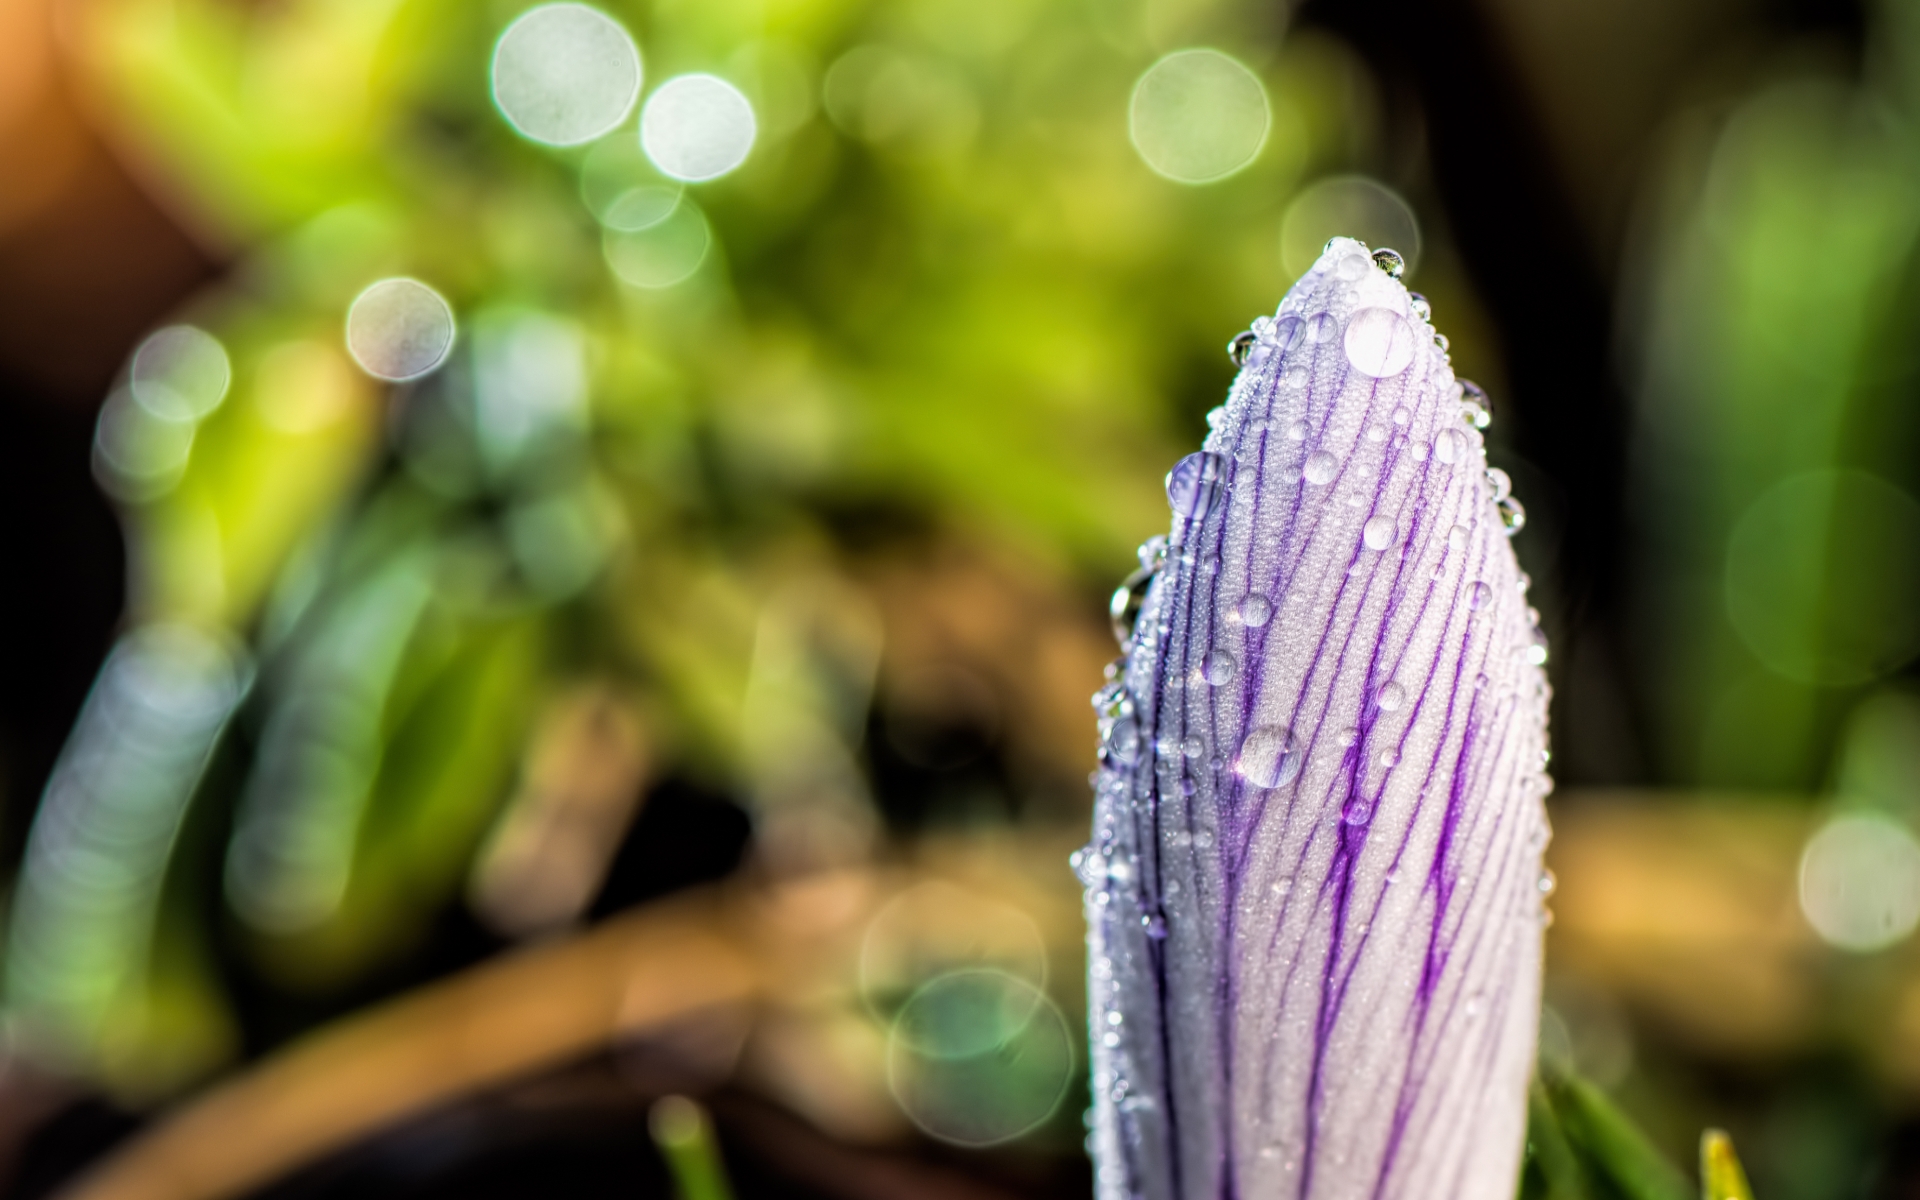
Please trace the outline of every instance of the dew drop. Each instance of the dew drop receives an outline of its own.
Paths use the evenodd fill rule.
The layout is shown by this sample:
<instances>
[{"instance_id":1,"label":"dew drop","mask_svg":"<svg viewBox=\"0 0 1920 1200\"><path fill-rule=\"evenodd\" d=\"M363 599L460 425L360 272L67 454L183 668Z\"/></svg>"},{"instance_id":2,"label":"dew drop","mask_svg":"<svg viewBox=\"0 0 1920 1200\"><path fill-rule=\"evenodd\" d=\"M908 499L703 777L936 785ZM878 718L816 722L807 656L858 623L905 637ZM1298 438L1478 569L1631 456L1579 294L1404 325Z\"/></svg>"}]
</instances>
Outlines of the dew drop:
<instances>
[{"instance_id":1,"label":"dew drop","mask_svg":"<svg viewBox=\"0 0 1920 1200\"><path fill-rule=\"evenodd\" d=\"M1468 594L1469 609L1478 610L1486 608L1492 599L1492 590L1488 584L1477 581L1470 586Z\"/></svg>"},{"instance_id":2,"label":"dew drop","mask_svg":"<svg viewBox=\"0 0 1920 1200\"><path fill-rule=\"evenodd\" d=\"M1442 463L1452 464L1466 455L1466 438L1459 430L1445 429L1435 438L1433 444L1435 457Z\"/></svg>"},{"instance_id":3,"label":"dew drop","mask_svg":"<svg viewBox=\"0 0 1920 1200\"><path fill-rule=\"evenodd\" d=\"M1265 626L1273 615L1273 604L1264 595L1250 594L1243 599L1238 608L1238 614L1243 624L1250 628L1259 628Z\"/></svg>"},{"instance_id":4,"label":"dew drop","mask_svg":"<svg viewBox=\"0 0 1920 1200\"><path fill-rule=\"evenodd\" d=\"M1410 452L1413 459L1417 462L1424 462L1429 456L1429 446L1424 442L1418 442L1412 446Z\"/></svg>"},{"instance_id":5,"label":"dew drop","mask_svg":"<svg viewBox=\"0 0 1920 1200\"><path fill-rule=\"evenodd\" d=\"M1304 468L1304 476L1307 482L1318 485L1324 485L1333 479L1337 471L1338 463L1331 453L1324 451L1317 451L1308 456Z\"/></svg>"},{"instance_id":6,"label":"dew drop","mask_svg":"<svg viewBox=\"0 0 1920 1200\"><path fill-rule=\"evenodd\" d=\"M1409 306L1411 311L1423 321L1430 321L1432 314L1431 305L1427 298L1418 293L1409 293Z\"/></svg>"},{"instance_id":7,"label":"dew drop","mask_svg":"<svg viewBox=\"0 0 1920 1200\"><path fill-rule=\"evenodd\" d=\"M1233 655L1223 650L1212 650L1203 657L1202 672L1207 683L1214 686L1223 686L1233 679L1237 669L1237 662Z\"/></svg>"},{"instance_id":8,"label":"dew drop","mask_svg":"<svg viewBox=\"0 0 1920 1200\"><path fill-rule=\"evenodd\" d=\"M1542 873L1537 880L1537 890L1543 896L1551 896L1557 887L1557 877L1551 869L1543 869Z\"/></svg>"},{"instance_id":9,"label":"dew drop","mask_svg":"<svg viewBox=\"0 0 1920 1200\"><path fill-rule=\"evenodd\" d=\"M1226 348L1227 355L1234 366L1240 368L1245 366L1250 352L1258 342L1258 335L1251 331L1244 331L1230 340Z\"/></svg>"},{"instance_id":10,"label":"dew drop","mask_svg":"<svg viewBox=\"0 0 1920 1200\"><path fill-rule=\"evenodd\" d=\"M1242 743L1234 768L1237 774L1256 787L1273 788L1284 786L1298 775L1300 768L1300 755L1292 732L1284 726L1260 726L1249 733Z\"/></svg>"},{"instance_id":11,"label":"dew drop","mask_svg":"<svg viewBox=\"0 0 1920 1200\"><path fill-rule=\"evenodd\" d=\"M1486 473L1487 482L1491 490L1491 498L1496 504L1504 500L1512 494L1512 481L1508 473L1498 467L1489 467Z\"/></svg>"},{"instance_id":12,"label":"dew drop","mask_svg":"<svg viewBox=\"0 0 1920 1200\"><path fill-rule=\"evenodd\" d=\"M1289 439L1297 442L1305 440L1309 432L1307 423L1303 420L1297 420L1289 425L1286 434Z\"/></svg>"},{"instance_id":13,"label":"dew drop","mask_svg":"<svg viewBox=\"0 0 1920 1200\"><path fill-rule=\"evenodd\" d=\"M1357 253L1352 253L1341 258L1335 265L1335 275L1343 281L1350 282L1359 280L1368 270L1368 259Z\"/></svg>"},{"instance_id":14,"label":"dew drop","mask_svg":"<svg viewBox=\"0 0 1920 1200\"><path fill-rule=\"evenodd\" d=\"M1308 320L1306 327L1307 341L1314 343L1323 343L1332 339L1338 331L1338 323L1331 313L1323 312L1316 314Z\"/></svg>"},{"instance_id":15,"label":"dew drop","mask_svg":"<svg viewBox=\"0 0 1920 1200\"><path fill-rule=\"evenodd\" d=\"M1373 251L1372 258L1374 263L1391 278L1399 279L1402 275L1405 267L1404 258L1395 250L1383 247Z\"/></svg>"},{"instance_id":16,"label":"dew drop","mask_svg":"<svg viewBox=\"0 0 1920 1200\"><path fill-rule=\"evenodd\" d=\"M1197 760L1204 754L1205 746L1203 739L1196 735L1189 735L1181 741L1181 751L1184 757L1190 760Z\"/></svg>"},{"instance_id":17,"label":"dew drop","mask_svg":"<svg viewBox=\"0 0 1920 1200\"><path fill-rule=\"evenodd\" d=\"M1344 727L1336 735L1336 741L1339 746L1344 747L1353 745L1357 740L1359 735L1356 727Z\"/></svg>"},{"instance_id":18,"label":"dew drop","mask_svg":"<svg viewBox=\"0 0 1920 1200\"><path fill-rule=\"evenodd\" d=\"M1353 797L1344 804L1341 811L1342 820L1351 825L1365 824L1372 816L1372 804L1363 797Z\"/></svg>"},{"instance_id":19,"label":"dew drop","mask_svg":"<svg viewBox=\"0 0 1920 1200\"><path fill-rule=\"evenodd\" d=\"M1289 352L1297 348L1302 342L1306 335L1305 323L1295 316L1285 316L1272 324L1269 331L1269 336L1274 346L1281 352Z\"/></svg>"},{"instance_id":20,"label":"dew drop","mask_svg":"<svg viewBox=\"0 0 1920 1200\"><path fill-rule=\"evenodd\" d=\"M1142 924L1147 936L1153 940L1164 940L1167 936L1168 930L1164 917L1157 913L1143 915Z\"/></svg>"},{"instance_id":21,"label":"dew drop","mask_svg":"<svg viewBox=\"0 0 1920 1200\"><path fill-rule=\"evenodd\" d=\"M1398 538L1397 525L1393 518L1382 515L1378 515L1367 520L1363 528L1364 543L1369 550L1382 551L1392 546Z\"/></svg>"},{"instance_id":22,"label":"dew drop","mask_svg":"<svg viewBox=\"0 0 1920 1200\"><path fill-rule=\"evenodd\" d=\"M1107 755L1116 763L1124 766L1133 764L1138 761L1141 747L1138 726L1134 719L1129 716L1114 721L1108 733L1105 747Z\"/></svg>"},{"instance_id":23,"label":"dew drop","mask_svg":"<svg viewBox=\"0 0 1920 1200\"><path fill-rule=\"evenodd\" d=\"M1400 751L1394 747L1389 747L1379 752L1378 761L1382 767L1390 768L1396 765L1400 760Z\"/></svg>"},{"instance_id":24,"label":"dew drop","mask_svg":"<svg viewBox=\"0 0 1920 1200\"><path fill-rule=\"evenodd\" d=\"M1524 528L1526 521L1525 509L1515 497L1509 495L1500 501L1497 506L1506 535L1512 537Z\"/></svg>"},{"instance_id":25,"label":"dew drop","mask_svg":"<svg viewBox=\"0 0 1920 1200\"><path fill-rule=\"evenodd\" d=\"M1178 462L1166 477L1166 489L1170 505L1175 515L1188 518L1204 517L1213 505L1225 463L1220 455L1203 451L1187 455Z\"/></svg>"},{"instance_id":26,"label":"dew drop","mask_svg":"<svg viewBox=\"0 0 1920 1200\"><path fill-rule=\"evenodd\" d=\"M1382 711L1391 713L1401 708L1405 701L1406 695L1404 687L1397 682L1390 681L1380 689L1375 700Z\"/></svg>"},{"instance_id":27,"label":"dew drop","mask_svg":"<svg viewBox=\"0 0 1920 1200\"><path fill-rule=\"evenodd\" d=\"M1449 548L1457 551L1466 549L1469 538L1469 531L1465 526L1456 524L1449 529L1447 540Z\"/></svg>"},{"instance_id":28,"label":"dew drop","mask_svg":"<svg viewBox=\"0 0 1920 1200\"><path fill-rule=\"evenodd\" d=\"M1299 388L1307 382L1307 371L1304 366L1296 364L1288 367L1283 376L1283 381L1288 387Z\"/></svg>"},{"instance_id":29,"label":"dew drop","mask_svg":"<svg viewBox=\"0 0 1920 1200\"><path fill-rule=\"evenodd\" d=\"M1381 378L1396 375L1406 369L1413 359L1415 342L1412 330L1405 319L1391 309L1383 307L1369 307L1356 313L1348 325L1344 341L1345 352L1349 362L1356 370L1370 377Z\"/></svg>"},{"instance_id":30,"label":"dew drop","mask_svg":"<svg viewBox=\"0 0 1920 1200\"><path fill-rule=\"evenodd\" d=\"M1386 431L1383 426L1376 425L1369 427L1366 435L1369 441L1377 443L1385 441L1386 435Z\"/></svg>"}]
</instances>

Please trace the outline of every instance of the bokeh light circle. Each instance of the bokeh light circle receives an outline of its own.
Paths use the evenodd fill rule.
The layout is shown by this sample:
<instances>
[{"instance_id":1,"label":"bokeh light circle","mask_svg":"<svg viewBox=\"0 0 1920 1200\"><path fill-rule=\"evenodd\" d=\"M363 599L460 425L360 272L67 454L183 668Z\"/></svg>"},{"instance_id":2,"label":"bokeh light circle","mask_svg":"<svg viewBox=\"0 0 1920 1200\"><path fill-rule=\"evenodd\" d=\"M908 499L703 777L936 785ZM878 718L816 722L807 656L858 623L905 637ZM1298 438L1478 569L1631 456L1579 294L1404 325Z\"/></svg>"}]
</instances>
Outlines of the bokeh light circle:
<instances>
[{"instance_id":1,"label":"bokeh light circle","mask_svg":"<svg viewBox=\"0 0 1920 1200\"><path fill-rule=\"evenodd\" d=\"M641 115L640 138L645 154L661 172L680 181L699 182L717 178L737 168L749 155L757 133L753 106L739 89L722 79L709 74L691 74L668 80L648 98Z\"/></svg>"},{"instance_id":2,"label":"bokeh light circle","mask_svg":"<svg viewBox=\"0 0 1920 1200\"><path fill-rule=\"evenodd\" d=\"M1155 62L1139 79L1131 96L1129 129L1134 146L1149 167L1169 179L1189 184L1209 183L1229 176L1252 161L1264 145L1272 120L1266 92L1258 78L1237 60L1209 48L1178 50Z\"/></svg>"},{"instance_id":3,"label":"bokeh light circle","mask_svg":"<svg viewBox=\"0 0 1920 1200\"><path fill-rule=\"evenodd\" d=\"M360 293L349 308L346 325L347 350L364 371L376 377L395 382L416 379L440 367L452 348L455 330L453 315L448 303L429 286L410 278L391 278L374 283Z\"/></svg>"},{"instance_id":4,"label":"bokeh light circle","mask_svg":"<svg viewBox=\"0 0 1920 1200\"><path fill-rule=\"evenodd\" d=\"M93 448L93 467L96 478L107 493L122 502L140 503L157 499L175 488L185 473L195 436L195 422L162 417L135 400L129 388L120 388L110 395L97 418Z\"/></svg>"},{"instance_id":5,"label":"bokeh light circle","mask_svg":"<svg viewBox=\"0 0 1920 1200\"><path fill-rule=\"evenodd\" d=\"M1724 581L1726 609L1730 622L1751 651L1774 672L1796 682L1833 686L1859 685L1897 669L1920 651L1920 609L1911 600L1920 589L1920 504L1896 486L1863 471L1808 472L1779 482L1756 498L1736 524L1727 543Z\"/></svg>"},{"instance_id":6,"label":"bokeh light circle","mask_svg":"<svg viewBox=\"0 0 1920 1200\"><path fill-rule=\"evenodd\" d=\"M1390 248L1400 253L1404 262L1403 278L1412 274L1418 265L1422 247L1419 225L1411 206L1393 190L1364 176L1349 175L1322 179L1301 190L1289 204L1281 226L1281 259L1288 278L1303 276L1317 261L1330 237L1349 236L1375 248Z\"/></svg>"},{"instance_id":7,"label":"bokeh light circle","mask_svg":"<svg viewBox=\"0 0 1920 1200\"><path fill-rule=\"evenodd\" d=\"M496 43L491 67L492 95L501 113L515 129L531 140L555 146L578 145L606 134L626 117L639 93L642 74L640 54L632 38L622 26L595 8L578 3L553 3L530 9L510 24Z\"/></svg>"},{"instance_id":8,"label":"bokeh light circle","mask_svg":"<svg viewBox=\"0 0 1920 1200\"><path fill-rule=\"evenodd\" d=\"M1839 815L1826 823L1809 840L1801 857L1799 886L1802 911L1821 937L1834 946L1857 952L1869 952L1885 948L1909 936L1920 923L1920 844L1903 824L1884 814L1865 812Z\"/></svg>"},{"instance_id":9,"label":"bokeh light circle","mask_svg":"<svg viewBox=\"0 0 1920 1200\"><path fill-rule=\"evenodd\" d=\"M1022 909L944 880L929 880L907 888L890 898L867 924L861 947L858 978L862 997L876 1017L891 1021L904 1003L929 981L955 971L983 969L1007 973L1037 989L1045 989L1047 974L1046 945L1037 923Z\"/></svg>"},{"instance_id":10,"label":"bokeh light circle","mask_svg":"<svg viewBox=\"0 0 1920 1200\"><path fill-rule=\"evenodd\" d=\"M220 341L196 327L182 325L162 329L149 336L134 354L129 374L131 394L139 404L157 416L170 420L197 420L211 413L225 397L232 377L228 356Z\"/></svg>"},{"instance_id":11,"label":"bokeh light circle","mask_svg":"<svg viewBox=\"0 0 1920 1200\"><path fill-rule=\"evenodd\" d=\"M1005 972L979 969L948 973L929 982L903 1005L888 1040L888 1081L898 1105L915 1124L932 1137L962 1146L981 1147L1012 1141L1043 1125L1059 1107L1074 1074L1074 1039L1059 1008L1036 987Z\"/></svg>"},{"instance_id":12,"label":"bokeh light circle","mask_svg":"<svg viewBox=\"0 0 1920 1200\"><path fill-rule=\"evenodd\" d=\"M701 210L684 196L665 219L632 233L609 229L603 236L603 253L610 267L623 282L649 291L671 287L693 276L704 261L711 247L711 231Z\"/></svg>"}]
</instances>

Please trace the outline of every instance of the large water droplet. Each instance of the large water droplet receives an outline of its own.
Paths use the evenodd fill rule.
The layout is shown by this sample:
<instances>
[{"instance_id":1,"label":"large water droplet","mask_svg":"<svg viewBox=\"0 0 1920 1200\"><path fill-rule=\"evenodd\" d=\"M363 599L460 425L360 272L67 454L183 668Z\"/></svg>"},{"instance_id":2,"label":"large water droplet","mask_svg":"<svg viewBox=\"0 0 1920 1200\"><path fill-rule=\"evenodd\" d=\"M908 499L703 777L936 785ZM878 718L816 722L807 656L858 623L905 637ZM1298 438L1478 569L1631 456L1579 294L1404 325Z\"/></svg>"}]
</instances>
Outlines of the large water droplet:
<instances>
[{"instance_id":1,"label":"large water droplet","mask_svg":"<svg viewBox=\"0 0 1920 1200\"><path fill-rule=\"evenodd\" d=\"M1266 597L1258 594L1250 594L1243 599L1238 608L1238 614L1243 624L1251 629L1265 626L1273 615L1273 605Z\"/></svg>"},{"instance_id":2,"label":"large water droplet","mask_svg":"<svg viewBox=\"0 0 1920 1200\"><path fill-rule=\"evenodd\" d=\"M1301 757L1292 732L1284 726L1260 726L1251 731L1243 741L1234 766L1235 772L1257 788L1278 788L1290 782L1299 774Z\"/></svg>"},{"instance_id":3,"label":"large water droplet","mask_svg":"<svg viewBox=\"0 0 1920 1200\"><path fill-rule=\"evenodd\" d=\"M1469 540L1469 531L1465 526L1456 524L1449 529L1447 537L1447 543L1450 549L1457 550L1464 550Z\"/></svg>"},{"instance_id":4,"label":"large water droplet","mask_svg":"<svg viewBox=\"0 0 1920 1200\"><path fill-rule=\"evenodd\" d=\"M1510 537L1518 533L1526 524L1526 512L1518 499L1510 495L1500 500L1497 506L1505 532Z\"/></svg>"},{"instance_id":5,"label":"large water droplet","mask_svg":"<svg viewBox=\"0 0 1920 1200\"><path fill-rule=\"evenodd\" d=\"M1170 505L1175 515L1188 518L1204 517L1213 505L1225 464L1221 455L1203 451L1188 455L1179 461L1166 477L1166 489Z\"/></svg>"},{"instance_id":6,"label":"large water droplet","mask_svg":"<svg viewBox=\"0 0 1920 1200\"><path fill-rule=\"evenodd\" d=\"M1246 364L1249 353L1259 341L1258 336L1250 331L1245 331L1232 338L1226 348L1228 357L1235 367L1243 368Z\"/></svg>"},{"instance_id":7,"label":"large water droplet","mask_svg":"<svg viewBox=\"0 0 1920 1200\"><path fill-rule=\"evenodd\" d=\"M1131 765L1138 761L1141 748L1138 726L1133 717L1127 716L1114 721L1108 733L1105 745L1106 754L1116 763L1125 766Z\"/></svg>"},{"instance_id":8,"label":"large water droplet","mask_svg":"<svg viewBox=\"0 0 1920 1200\"><path fill-rule=\"evenodd\" d=\"M1307 457L1304 468L1304 477L1310 484L1323 485L1333 480L1339 464L1331 453L1324 451L1317 451Z\"/></svg>"},{"instance_id":9,"label":"large water droplet","mask_svg":"<svg viewBox=\"0 0 1920 1200\"><path fill-rule=\"evenodd\" d=\"M1273 323L1269 331L1269 338L1278 351L1285 353L1295 349L1304 341L1306 334L1305 322L1295 316L1286 316Z\"/></svg>"},{"instance_id":10,"label":"large water droplet","mask_svg":"<svg viewBox=\"0 0 1920 1200\"><path fill-rule=\"evenodd\" d=\"M1340 279L1347 282L1357 281L1366 273L1368 266L1367 258L1358 253L1351 253L1341 258L1335 265L1335 275Z\"/></svg>"},{"instance_id":11,"label":"large water droplet","mask_svg":"<svg viewBox=\"0 0 1920 1200\"><path fill-rule=\"evenodd\" d=\"M1491 498L1496 504L1502 501L1512 494L1512 482L1508 473L1498 467L1490 467L1485 474L1492 494Z\"/></svg>"},{"instance_id":12,"label":"large water droplet","mask_svg":"<svg viewBox=\"0 0 1920 1200\"><path fill-rule=\"evenodd\" d=\"M1468 594L1468 602L1471 609L1477 610L1486 608L1491 601L1492 593L1490 586L1483 582L1475 582L1470 586Z\"/></svg>"},{"instance_id":13,"label":"large water droplet","mask_svg":"<svg viewBox=\"0 0 1920 1200\"><path fill-rule=\"evenodd\" d=\"M1347 328L1344 343L1347 358L1355 369L1368 376L1379 378L1395 375L1406 369L1413 359L1415 344L1413 331L1404 318L1392 310L1384 307L1370 307L1355 313Z\"/></svg>"},{"instance_id":14,"label":"large water droplet","mask_svg":"<svg viewBox=\"0 0 1920 1200\"><path fill-rule=\"evenodd\" d=\"M1237 661L1231 653L1223 650L1212 650L1205 655L1202 662L1202 674L1207 683L1214 686L1221 686L1231 682L1237 669Z\"/></svg>"},{"instance_id":15,"label":"large water droplet","mask_svg":"<svg viewBox=\"0 0 1920 1200\"><path fill-rule=\"evenodd\" d=\"M1464 457L1467 451L1467 438L1461 431L1454 429L1445 429L1435 438L1433 446L1434 455L1441 463L1452 464Z\"/></svg>"},{"instance_id":16,"label":"large water droplet","mask_svg":"<svg viewBox=\"0 0 1920 1200\"><path fill-rule=\"evenodd\" d=\"M1399 279L1404 272L1405 262L1402 256L1395 250L1383 247L1373 251L1372 257L1375 264L1391 278Z\"/></svg>"},{"instance_id":17,"label":"large water droplet","mask_svg":"<svg viewBox=\"0 0 1920 1200\"><path fill-rule=\"evenodd\" d=\"M1403 706L1406 696L1404 687L1396 681L1390 681L1380 689L1376 699L1379 708L1384 712L1394 712Z\"/></svg>"},{"instance_id":18,"label":"large water droplet","mask_svg":"<svg viewBox=\"0 0 1920 1200\"><path fill-rule=\"evenodd\" d=\"M1397 539L1398 533L1395 519L1380 514L1367 520L1363 528L1363 541L1369 550L1382 551L1392 546Z\"/></svg>"}]
</instances>

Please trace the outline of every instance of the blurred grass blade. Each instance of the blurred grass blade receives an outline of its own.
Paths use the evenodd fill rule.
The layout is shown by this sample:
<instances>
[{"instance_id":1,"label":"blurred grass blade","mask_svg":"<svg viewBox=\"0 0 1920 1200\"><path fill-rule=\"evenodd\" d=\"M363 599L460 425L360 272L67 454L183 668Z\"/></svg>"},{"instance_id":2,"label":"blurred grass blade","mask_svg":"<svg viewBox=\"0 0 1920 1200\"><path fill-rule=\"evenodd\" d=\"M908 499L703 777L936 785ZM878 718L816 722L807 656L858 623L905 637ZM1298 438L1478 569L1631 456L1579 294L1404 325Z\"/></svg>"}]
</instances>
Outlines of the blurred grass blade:
<instances>
[{"instance_id":1,"label":"blurred grass blade","mask_svg":"<svg viewBox=\"0 0 1920 1200\"><path fill-rule=\"evenodd\" d=\"M1565 1075L1547 1081L1547 1092L1567 1138L1587 1160L1591 1172L1613 1185L1613 1190L1628 1200L1690 1200L1691 1191L1682 1175L1645 1136L1597 1087L1579 1078Z\"/></svg>"},{"instance_id":2,"label":"blurred grass blade","mask_svg":"<svg viewBox=\"0 0 1920 1200\"><path fill-rule=\"evenodd\" d=\"M1702 1134L1700 1151L1703 1200L1753 1200L1753 1194L1729 1136L1723 1130L1709 1129Z\"/></svg>"},{"instance_id":3,"label":"blurred grass blade","mask_svg":"<svg viewBox=\"0 0 1920 1200\"><path fill-rule=\"evenodd\" d=\"M1528 1151L1546 1191L1529 1194L1528 1200L1589 1200L1586 1174L1574 1149L1561 1126L1545 1087L1537 1078L1529 1093Z\"/></svg>"},{"instance_id":4,"label":"blurred grass blade","mask_svg":"<svg viewBox=\"0 0 1920 1200\"><path fill-rule=\"evenodd\" d=\"M649 1124L652 1135L674 1176L680 1200L731 1200L731 1194L709 1121L703 1107L685 1096L669 1095L658 1100L651 1110Z\"/></svg>"}]
</instances>

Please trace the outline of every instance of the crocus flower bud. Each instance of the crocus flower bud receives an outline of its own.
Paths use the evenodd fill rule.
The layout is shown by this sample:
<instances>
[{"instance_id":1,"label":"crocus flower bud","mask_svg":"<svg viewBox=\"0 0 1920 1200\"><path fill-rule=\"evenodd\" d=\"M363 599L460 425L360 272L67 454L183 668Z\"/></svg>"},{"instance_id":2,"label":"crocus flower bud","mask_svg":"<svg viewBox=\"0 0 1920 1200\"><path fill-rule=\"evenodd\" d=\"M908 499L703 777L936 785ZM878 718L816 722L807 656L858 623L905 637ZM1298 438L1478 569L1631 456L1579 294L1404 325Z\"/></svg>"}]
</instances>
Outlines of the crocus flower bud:
<instances>
[{"instance_id":1,"label":"crocus flower bud","mask_svg":"<svg viewBox=\"0 0 1920 1200\"><path fill-rule=\"evenodd\" d=\"M1507 537L1522 520L1503 473L1485 466L1483 394L1455 379L1425 301L1401 285L1399 255L1338 238L1269 318L1229 346L1242 370L1204 446L1168 474L1171 532L1151 541L1113 610L1128 653L1096 700L1102 741L1092 842L1074 858L1087 890L1094 1105L1091 1139L1101 1200L1279 1197L1474 1200L1511 1196L1518 1179L1539 1010L1545 890L1545 646Z\"/></svg>"}]
</instances>

